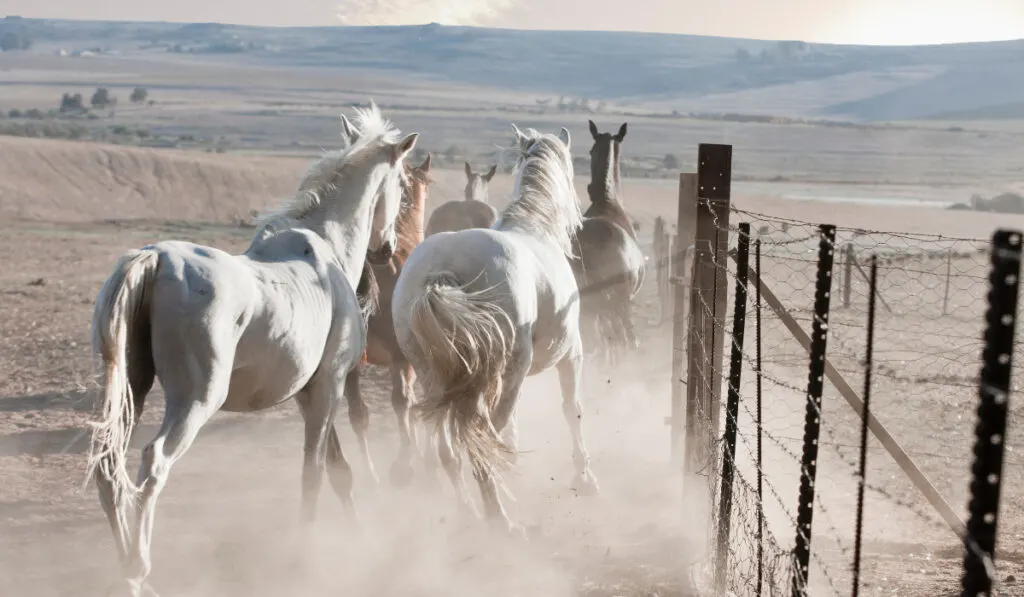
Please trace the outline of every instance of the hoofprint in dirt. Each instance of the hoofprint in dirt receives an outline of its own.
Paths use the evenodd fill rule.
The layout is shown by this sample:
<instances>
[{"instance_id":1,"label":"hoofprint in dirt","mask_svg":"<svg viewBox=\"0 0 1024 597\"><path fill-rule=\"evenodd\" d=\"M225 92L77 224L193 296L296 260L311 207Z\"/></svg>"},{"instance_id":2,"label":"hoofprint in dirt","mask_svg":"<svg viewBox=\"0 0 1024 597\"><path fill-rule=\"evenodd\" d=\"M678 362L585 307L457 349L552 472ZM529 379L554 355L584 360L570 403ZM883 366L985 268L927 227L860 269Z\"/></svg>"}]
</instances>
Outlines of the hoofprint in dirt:
<instances>
[{"instance_id":1,"label":"hoofprint in dirt","mask_svg":"<svg viewBox=\"0 0 1024 597\"><path fill-rule=\"evenodd\" d=\"M315 564L305 570L296 563L305 555L294 532L298 525L298 467L302 455L297 413L285 406L254 416L218 415L180 465L167 491L154 556L168 565L153 576L154 587L182 595L291 595L381 592L408 595L534 594L539 595L681 595L686 585L687 565L697 558L705 513L681 510L680 475L668 465L667 427L670 342L661 327L651 285L641 307L642 354L617 373L589 367L583 405L591 427L594 468L604 483L601 497L580 499L567 490L572 470L555 379L541 376L527 384L523 398L520 465L513 479L511 514L534 531L529 545L511 544L489 538L451 514L451 497L417 489L398 494L385 485L377 494L367 494L364 471L355 470L366 534L354 537L341 524L340 510L327 493L322 498L327 518L338 522L316 537ZM0 301L0 471L0 593L42 595L95 594L117 574L110 536L92 487L82 492L85 442L71 443L88 418L94 388L87 328L95 292L122 250L171 235L236 251L246 247L252 230L229 226L151 222L62 225L6 221L0 231ZM869 476L896 495L897 502L869 490L864 595L920 596L954 594L960 567L959 547L880 449L872 447ZM815 550L839 577L849 563L853 476L836 463L821 465L825 514L816 518ZM1000 576L1024 577L1019 483L1005 486L1000 538ZM945 453L945 436L920 421L940 414L949 398L932 392L935 405L919 417L899 416L889 423L896 438L935 454ZM371 402L375 457L386 460L392 447L390 405L371 368L366 395ZM775 435L799 437L801 399L775 389L766 393ZM797 488L792 460L780 449L766 449L766 473L790 512L795 508ZM958 507L968 478L960 444L949 462L927 468ZM794 355L792 366L776 365L769 372L798 388L806 384L806 370L796 345L783 337L772 349ZM148 441L162 413L158 394L143 419L136 446ZM969 435L973 391L965 389L961 398L964 420L955 429ZM828 401L825 417L853 425L842 401ZM897 397L877 398L880 415L900 412ZM346 448L355 447L343 414L339 426ZM783 530L789 517L769 512L770 524ZM793 536L780 530L779 539L788 546Z\"/></svg>"}]
</instances>

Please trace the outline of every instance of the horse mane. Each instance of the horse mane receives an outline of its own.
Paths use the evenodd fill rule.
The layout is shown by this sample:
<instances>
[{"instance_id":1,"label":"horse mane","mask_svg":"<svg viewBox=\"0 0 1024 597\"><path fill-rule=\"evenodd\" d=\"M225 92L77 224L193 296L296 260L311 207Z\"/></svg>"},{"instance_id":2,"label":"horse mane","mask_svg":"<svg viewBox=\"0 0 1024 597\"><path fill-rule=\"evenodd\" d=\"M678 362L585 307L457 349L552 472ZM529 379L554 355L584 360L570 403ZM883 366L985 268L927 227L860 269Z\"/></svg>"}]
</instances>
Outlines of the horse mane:
<instances>
[{"instance_id":1,"label":"horse mane","mask_svg":"<svg viewBox=\"0 0 1024 597\"><path fill-rule=\"evenodd\" d=\"M375 103L371 101L368 108L355 107L354 127L359 131L359 138L352 144L342 135L347 146L339 150L328 151L306 171L294 196L285 199L277 206L259 215L255 220L258 226L277 218L300 219L319 209L324 198L336 193L342 172L349 166L357 162L359 158L366 155L366 149L386 143L395 143L399 140L400 132L392 123L383 116Z\"/></svg>"},{"instance_id":2,"label":"horse mane","mask_svg":"<svg viewBox=\"0 0 1024 597\"><path fill-rule=\"evenodd\" d=\"M406 165L403 183L403 192L398 215L395 224L395 229L398 240L395 256L402 264L415 247L422 241L424 236L423 207L417 212L413 199L413 194L417 192L416 185L423 185L424 204L428 186L433 183L433 179L428 171L424 171L416 167Z\"/></svg>"},{"instance_id":3,"label":"horse mane","mask_svg":"<svg viewBox=\"0 0 1024 597\"><path fill-rule=\"evenodd\" d=\"M512 201L503 211L495 229L521 229L548 239L560 247L567 256L573 256L573 237L582 224L582 216L579 202L573 182L574 175L571 155L565 144L553 134L542 134L533 128L523 131L524 140L517 149L517 172Z\"/></svg>"}]
</instances>

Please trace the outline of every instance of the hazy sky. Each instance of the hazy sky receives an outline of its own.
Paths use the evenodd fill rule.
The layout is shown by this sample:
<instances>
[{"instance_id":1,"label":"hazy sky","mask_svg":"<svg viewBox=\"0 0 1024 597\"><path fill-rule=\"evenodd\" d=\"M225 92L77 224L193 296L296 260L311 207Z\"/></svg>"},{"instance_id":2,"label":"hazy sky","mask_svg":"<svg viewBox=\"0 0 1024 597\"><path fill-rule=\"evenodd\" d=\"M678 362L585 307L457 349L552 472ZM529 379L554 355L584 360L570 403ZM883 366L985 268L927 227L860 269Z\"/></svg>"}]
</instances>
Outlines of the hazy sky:
<instances>
[{"instance_id":1,"label":"hazy sky","mask_svg":"<svg viewBox=\"0 0 1024 597\"><path fill-rule=\"evenodd\" d=\"M282 0L0 0L0 14L16 14L28 17L190 21L208 21L262 25L413 24L437 21L446 24L467 24L536 29L630 30L845 43L896 44L936 43L1024 38L1024 0Z\"/></svg>"}]
</instances>

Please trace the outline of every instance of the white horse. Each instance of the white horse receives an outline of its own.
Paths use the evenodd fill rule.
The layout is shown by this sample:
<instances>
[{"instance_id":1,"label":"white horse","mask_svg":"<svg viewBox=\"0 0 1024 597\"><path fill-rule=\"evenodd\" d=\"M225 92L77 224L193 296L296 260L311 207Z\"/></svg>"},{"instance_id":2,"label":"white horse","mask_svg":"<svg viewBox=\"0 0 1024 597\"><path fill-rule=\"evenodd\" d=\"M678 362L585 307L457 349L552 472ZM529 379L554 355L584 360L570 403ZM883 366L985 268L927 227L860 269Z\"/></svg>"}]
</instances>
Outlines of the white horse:
<instances>
[{"instance_id":1,"label":"white horse","mask_svg":"<svg viewBox=\"0 0 1024 597\"><path fill-rule=\"evenodd\" d=\"M523 133L514 125L518 160L513 199L493 228L444 232L427 238L409 255L394 291L392 311L398 343L425 384L426 396L416 408L435 428L439 457L465 508L474 511L460 472L461 454L465 449L479 484L488 521L518 534L522 528L509 521L497 493L503 488L501 473L513 461L516 447L515 411L525 377L556 367L559 374L565 417L572 435L576 476L573 484L583 493L592 494L598 491L581 430L580 382L583 351L580 336L578 290L569 261L573 235L581 223L580 204L574 189L569 133L563 127L558 137L530 129Z\"/></svg>"},{"instance_id":2,"label":"white horse","mask_svg":"<svg viewBox=\"0 0 1024 597\"><path fill-rule=\"evenodd\" d=\"M354 517L351 471L343 455L333 423L347 375L363 354L366 336L355 290L367 255L378 262L390 258L396 244L394 224L399 208L405 156L412 150L419 135L401 136L372 103L369 109L357 111L354 124L341 116L347 147L322 157L306 174L295 197L263 218L264 224L244 254L236 255L183 241L166 241L124 254L99 292L92 321L92 342L105 368L101 419L94 426L89 462L123 567L123 578L115 586L116 593L154 594L145 581L151 569L150 551L156 502L174 463L183 456L205 424L216 411L249 412L265 409L295 396L305 423L302 518L312 523L325 468L349 515ZM166 395L166 413L156 437L144 448L137 483L132 483L126 468L126 448L155 377L159 378Z\"/></svg>"}]
</instances>

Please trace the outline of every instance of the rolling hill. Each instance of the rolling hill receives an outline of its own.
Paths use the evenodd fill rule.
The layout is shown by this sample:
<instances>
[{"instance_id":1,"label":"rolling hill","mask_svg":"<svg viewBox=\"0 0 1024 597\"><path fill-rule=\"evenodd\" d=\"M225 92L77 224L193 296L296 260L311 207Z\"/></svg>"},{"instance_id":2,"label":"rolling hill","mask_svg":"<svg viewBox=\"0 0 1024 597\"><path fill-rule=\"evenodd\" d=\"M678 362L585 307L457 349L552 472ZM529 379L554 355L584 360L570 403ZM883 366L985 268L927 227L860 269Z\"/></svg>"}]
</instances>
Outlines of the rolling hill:
<instances>
[{"instance_id":1,"label":"rolling hill","mask_svg":"<svg viewBox=\"0 0 1024 597\"><path fill-rule=\"evenodd\" d=\"M441 26L266 28L205 23L193 24L23 19L9 17L0 22L0 37L14 35L33 41L32 52L88 50L115 55L154 58L172 53L185 60L367 73L385 77L468 85L539 95L566 95L666 111L736 112L871 121L935 118L948 114L988 113L988 108L1024 103L1024 40L933 46L889 47L812 44L683 35L573 31L533 31Z\"/></svg>"}]
</instances>

